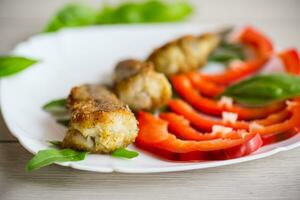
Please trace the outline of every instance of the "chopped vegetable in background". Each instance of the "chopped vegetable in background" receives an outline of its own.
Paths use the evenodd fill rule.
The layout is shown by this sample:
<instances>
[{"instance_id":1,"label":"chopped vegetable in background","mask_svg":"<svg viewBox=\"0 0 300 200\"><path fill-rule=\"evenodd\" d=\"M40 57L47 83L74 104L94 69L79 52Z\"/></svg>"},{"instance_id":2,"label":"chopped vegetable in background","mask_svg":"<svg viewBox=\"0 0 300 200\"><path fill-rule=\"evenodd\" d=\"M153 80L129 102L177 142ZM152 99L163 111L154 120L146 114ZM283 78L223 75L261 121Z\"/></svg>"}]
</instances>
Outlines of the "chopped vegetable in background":
<instances>
[{"instance_id":1,"label":"chopped vegetable in background","mask_svg":"<svg viewBox=\"0 0 300 200\"><path fill-rule=\"evenodd\" d=\"M101 24L144 23L170 22L179 21L184 19L191 14L193 10L191 5L186 1L178 1L167 3L162 1L154 0L139 2L129 2L123 3L117 6L104 5L99 11L96 9L86 5L73 3L68 4L59 10L56 14L49 22L47 26L45 27L44 32L53 32L66 27L79 27L84 26Z\"/></svg>"}]
</instances>

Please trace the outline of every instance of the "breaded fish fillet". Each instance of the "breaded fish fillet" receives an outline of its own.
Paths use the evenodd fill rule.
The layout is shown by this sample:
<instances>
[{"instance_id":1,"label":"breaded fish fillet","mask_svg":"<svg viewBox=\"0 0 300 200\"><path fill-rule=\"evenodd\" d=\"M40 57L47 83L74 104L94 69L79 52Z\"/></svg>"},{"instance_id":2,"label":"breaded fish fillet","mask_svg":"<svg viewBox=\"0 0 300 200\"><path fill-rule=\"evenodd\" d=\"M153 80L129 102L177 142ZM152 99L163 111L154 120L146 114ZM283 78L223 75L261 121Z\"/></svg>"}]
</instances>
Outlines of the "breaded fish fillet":
<instances>
[{"instance_id":1,"label":"breaded fish fillet","mask_svg":"<svg viewBox=\"0 0 300 200\"><path fill-rule=\"evenodd\" d=\"M115 89L116 93L122 102L128 105L133 110L152 110L166 104L171 97L172 93L171 86L164 74L160 73L154 71L152 64L147 63L136 60L125 60L118 64L115 70Z\"/></svg>"},{"instance_id":2,"label":"breaded fish fillet","mask_svg":"<svg viewBox=\"0 0 300 200\"><path fill-rule=\"evenodd\" d=\"M211 52L218 46L220 39L218 34L211 33L207 33L199 36L194 36L190 35L182 37L174 41L170 42L155 50L152 53L148 58L147 61L153 63L156 71L161 72L168 76L187 71L194 70L205 65L208 57Z\"/></svg>"},{"instance_id":3,"label":"breaded fish fillet","mask_svg":"<svg viewBox=\"0 0 300 200\"><path fill-rule=\"evenodd\" d=\"M116 96L104 87L97 85L84 85L73 88L68 98L67 106L71 112L71 120L69 128L62 144L63 148L72 148L97 153L109 153L119 148L128 146L130 143L134 142L138 132L137 121L134 115L129 108L119 101Z\"/></svg>"}]
</instances>

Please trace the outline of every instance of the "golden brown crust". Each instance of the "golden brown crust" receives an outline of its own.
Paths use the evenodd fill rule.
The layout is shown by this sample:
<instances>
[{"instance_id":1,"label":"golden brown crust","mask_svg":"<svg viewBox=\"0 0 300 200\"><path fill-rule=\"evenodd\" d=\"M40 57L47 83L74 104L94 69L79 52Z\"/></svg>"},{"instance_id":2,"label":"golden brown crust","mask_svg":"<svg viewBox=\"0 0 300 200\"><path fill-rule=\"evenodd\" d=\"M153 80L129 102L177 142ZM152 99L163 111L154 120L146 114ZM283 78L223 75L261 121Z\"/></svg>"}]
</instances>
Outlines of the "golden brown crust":
<instances>
[{"instance_id":1,"label":"golden brown crust","mask_svg":"<svg viewBox=\"0 0 300 200\"><path fill-rule=\"evenodd\" d=\"M145 62L140 62L139 60L133 59L126 59L128 60L124 60L118 63L114 71L114 82L117 83L138 73L143 69L146 68L153 68L153 65L150 64Z\"/></svg>"},{"instance_id":2,"label":"golden brown crust","mask_svg":"<svg viewBox=\"0 0 300 200\"><path fill-rule=\"evenodd\" d=\"M207 57L218 45L220 40L218 35L213 33L205 33L205 34L198 36L187 35L167 43L161 47L154 50L152 54L148 57L147 61L153 63L156 70L165 74L168 76L182 72L193 70L206 64Z\"/></svg>"},{"instance_id":3,"label":"golden brown crust","mask_svg":"<svg viewBox=\"0 0 300 200\"><path fill-rule=\"evenodd\" d=\"M171 86L164 74L160 73L154 71L152 65L147 63L137 65L142 66L137 73L126 78L120 81L115 84L115 89L116 93L122 102L126 104L133 110L152 110L158 108L163 105L167 103L167 102L171 97L172 93ZM137 64L136 62L131 64ZM126 65L125 69L128 67Z\"/></svg>"},{"instance_id":4,"label":"golden brown crust","mask_svg":"<svg viewBox=\"0 0 300 200\"><path fill-rule=\"evenodd\" d=\"M134 141L137 135L138 128L137 127L137 122L134 115L129 108L119 101L115 95L103 86L97 85L82 85L72 89L68 99L68 107L71 112L71 119L69 128L61 146L71 148L99 153L110 153L118 148L125 147Z\"/></svg>"},{"instance_id":5,"label":"golden brown crust","mask_svg":"<svg viewBox=\"0 0 300 200\"><path fill-rule=\"evenodd\" d=\"M90 109L92 108L104 111L111 111L119 109L123 107L123 105L113 93L109 91L106 87L99 85L93 85L87 84L77 87L73 87L67 101L67 107L72 110L73 108L74 107L79 108L77 107L86 105L85 106ZM80 102L89 101L89 103L85 105L85 104L80 103ZM94 106L88 106L93 102ZM79 102L77 106L76 103Z\"/></svg>"}]
</instances>

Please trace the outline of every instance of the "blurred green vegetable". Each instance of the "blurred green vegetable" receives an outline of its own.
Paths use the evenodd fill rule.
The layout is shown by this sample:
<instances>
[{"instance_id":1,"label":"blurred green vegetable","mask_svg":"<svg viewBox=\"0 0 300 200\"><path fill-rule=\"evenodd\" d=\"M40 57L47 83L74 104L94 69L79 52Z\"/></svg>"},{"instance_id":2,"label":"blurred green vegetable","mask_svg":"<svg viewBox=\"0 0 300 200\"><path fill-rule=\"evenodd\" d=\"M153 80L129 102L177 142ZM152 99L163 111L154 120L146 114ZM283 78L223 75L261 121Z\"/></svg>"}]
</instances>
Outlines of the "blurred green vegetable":
<instances>
[{"instance_id":1,"label":"blurred green vegetable","mask_svg":"<svg viewBox=\"0 0 300 200\"><path fill-rule=\"evenodd\" d=\"M229 86L221 95L230 97L239 102L248 105L260 106L276 101L281 101L300 96L300 77L294 75L288 74L270 74L266 75L258 75Z\"/></svg>"},{"instance_id":2,"label":"blurred green vegetable","mask_svg":"<svg viewBox=\"0 0 300 200\"><path fill-rule=\"evenodd\" d=\"M17 56L13 56L10 55L6 56L0 56L0 77L3 77L12 75L24 70L29 67L38 62L38 61L33 59Z\"/></svg>"},{"instance_id":3,"label":"blurred green vegetable","mask_svg":"<svg viewBox=\"0 0 300 200\"><path fill-rule=\"evenodd\" d=\"M224 41L223 40L213 53L209 56L208 60L210 61L217 62L225 64L227 64L231 61L236 59L240 60L244 60L245 58L244 51L244 47L240 44L229 43Z\"/></svg>"},{"instance_id":4,"label":"blurred green vegetable","mask_svg":"<svg viewBox=\"0 0 300 200\"><path fill-rule=\"evenodd\" d=\"M46 112L53 113L59 113L63 112L65 113L67 109L66 110L66 105L67 99L63 98L65 99L59 99L53 100L49 102L42 107Z\"/></svg>"},{"instance_id":5,"label":"blurred green vegetable","mask_svg":"<svg viewBox=\"0 0 300 200\"><path fill-rule=\"evenodd\" d=\"M186 17L191 14L193 10L191 5L185 1L177 1L170 3L165 3L161 1L155 0L148 0L150 1L138 2L129 2L121 4L115 7L107 5L104 5L99 12L92 8L81 4L69 4L62 8L50 21L44 31L47 32L53 32L65 27L75 27L99 24L110 24L133 23L167 22L178 21L182 20Z\"/></svg>"},{"instance_id":6,"label":"blurred green vegetable","mask_svg":"<svg viewBox=\"0 0 300 200\"><path fill-rule=\"evenodd\" d=\"M171 3L165 3L160 1L154 0L150 0L152 1L147 1L143 3L126 3L122 4L118 7L105 6L99 14L97 19L97 23L100 24L125 23L140 23L159 22L178 21L182 20L186 17L191 14L193 10L190 4L185 1L179 1Z\"/></svg>"},{"instance_id":7,"label":"blurred green vegetable","mask_svg":"<svg viewBox=\"0 0 300 200\"><path fill-rule=\"evenodd\" d=\"M191 14L193 10L191 5L188 3L183 1L179 2L175 2L171 4L167 4L157 1L150 1L144 4L144 10L143 12L145 21L157 22L178 21L182 20L186 17Z\"/></svg>"},{"instance_id":8,"label":"blurred green vegetable","mask_svg":"<svg viewBox=\"0 0 300 200\"><path fill-rule=\"evenodd\" d=\"M88 6L82 4L78 4L73 3L69 4L68 4L58 11L56 15L52 18L44 30L44 32L53 32L66 27L77 27L95 24L96 22L97 11L94 9Z\"/></svg>"},{"instance_id":9,"label":"blurred green vegetable","mask_svg":"<svg viewBox=\"0 0 300 200\"><path fill-rule=\"evenodd\" d=\"M66 127L68 127L70 123L70 119L57 119L56 121L57 123L62 125Z\"/></svg>"}]
</instances>

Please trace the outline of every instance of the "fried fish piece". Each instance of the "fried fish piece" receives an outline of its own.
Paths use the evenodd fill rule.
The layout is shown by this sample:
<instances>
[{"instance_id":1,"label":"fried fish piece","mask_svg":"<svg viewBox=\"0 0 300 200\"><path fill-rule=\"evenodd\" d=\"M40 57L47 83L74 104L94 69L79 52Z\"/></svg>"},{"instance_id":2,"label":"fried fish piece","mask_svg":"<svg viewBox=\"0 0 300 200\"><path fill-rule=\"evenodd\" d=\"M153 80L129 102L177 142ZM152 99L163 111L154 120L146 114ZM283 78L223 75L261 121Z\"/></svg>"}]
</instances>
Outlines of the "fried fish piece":
<instances>
[{"instance_id":1,"label":"fried fish piece","mask_svg":"<svg viewBox=\"0 0 300 200\"><path fill-rule=\"evenodd\" d=\"M148 56L147 62L151 62L154 66L156 71L161 72L168 76L168 77L175 74L192 70L194 70L205 65L207 61L209 55L218 45L220 41L220 36L215 33L206 33L199 36L191 36L193 35L184 36L174 41L172 41L153 51L149 57Z\"/></svg>"},{"instance_id":2,"label":"fried fish piece","mask_svg":"<svg viewBox=\"0 0 300 200\"><path fill-rule=\"evenodd\" d=\"M171 86L164 74L160 73L154 71L152 64L135 60L125 60L118 64L115 70L115 89L116 93L122 102L128 105L133 110L152 110L158 108L163 105L166 104L171 97L172 93Z\"/></svg>"},{"instance_id":3,"label":"fried fish piece","mask_svg":"<svg viewBox=\"0 0 300 200\"><path fill-rule=\"evenodd\" d=\"M81 86L72 88L71 92L68 98L67 106L71 113L71 119L69 127L62 144L63 148L70 148L87 151L95 153L109 153L119 148L127 146L135 140L138 130L137 121L134 115L128 107L118 100L116 96L105 87L98 85L83 85Z\"/></svg>"}]
</instances>

